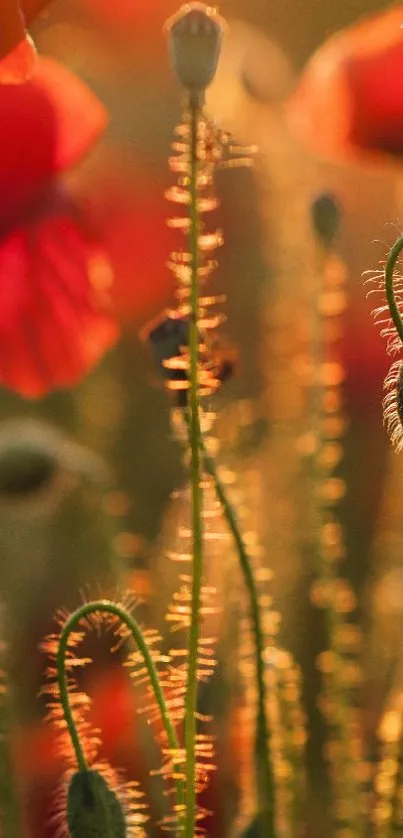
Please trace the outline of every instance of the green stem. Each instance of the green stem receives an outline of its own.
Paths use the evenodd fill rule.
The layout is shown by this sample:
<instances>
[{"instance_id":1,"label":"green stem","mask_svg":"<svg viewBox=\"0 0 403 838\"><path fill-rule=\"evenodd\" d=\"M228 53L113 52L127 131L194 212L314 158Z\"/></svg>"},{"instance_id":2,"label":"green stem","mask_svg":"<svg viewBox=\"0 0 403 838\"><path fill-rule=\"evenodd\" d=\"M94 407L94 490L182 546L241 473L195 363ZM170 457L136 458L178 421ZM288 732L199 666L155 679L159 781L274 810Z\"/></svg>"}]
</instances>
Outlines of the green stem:
<instances>
[{"instance_id":1,"label":"green stem","mask_svg":"<svg viewBox=\"0 0 403 838\"><path fill-rule=\"evenodd\" d=\"M320 493L323 483L333 475L333 467L321 466L320 455L328 440L324 430L323 398L326 390L321 378L320 372L326 359L325 317L320 305L325 264L329 251L325 246L318 250L317 284L314 293L311 350L311 358L316 377L311 392L311 427L315 430L317 445L311 460L311 499L314 518L313 529L313 546L317 577L322 582L330 586L336 583L341 577L336 563L325 559L323 555L321 534L325 525L330 520L339 526L339 517L336 504L324 505ZM350 753L351 749L351 735L349 726L355 711L350 689L344 682L344 654L339 645L338 638L339 630L348 624L344 614L338 611L331 598L324 608L324 626L329 644L329 648L333 653L333 668L328 677L328 686L325 687L336 710L336 716L330 724L334 740L341 746L337 764L338 778L332 781L334 789L343 795L343 799L352 805L346 825L357 838L363 834L364 825L360 809L361 781L354 776L355 766ZM334 827L336 831L340 825L339 815L333 810Z\"/></svg>"},{"instance_id":2,"label":"green stem","mask_svg":"<svg viewBox=\"0 0 403 838\"><path fill-rule=\"evenodd\" d=\"M392 319L399 337L403 345L403 323L399 309L395 298L394 289L394 272L397 261L403 248L403 235L396 240L389 253L385 269L385 287L386 297Z\"/></svg>"},{"instance_id":3,"label":"green stem","mask_svg":"<svg viewBox=\"0 0 403 838\"><path fill-rule=\"evenodd\" d=\"M191 481L193 546L191 612L188 646L188 664L185 709L186 789L186 813L185 834L186 838L194 838L196 818L196 724L197 698L197 667L200 625L201 592L203 565L203 545L201 475L201 459L199 443L200 431L198 387L199 339L198 329L199 285L199 216L197 202L197 184L198 164L197 141L198 123L200 115L200 102L192 97L189 104L190 110L190 181L189 185L190 201L190 226L189 245L191 260L190 311L189 322L190 385L189 390L190 422L189 438L191 453Z\"/></svg>"},{"instance_id":4,"label":"green stem","mask_svg":"<svg viewBox=\"0 0 403 838\"><path fill-rule=\"evenodd\" d=\"M179 826L181 826L184 809L184 784L181 778L182 770L182 765L175 762L175 754L180 754L180 746L170 716L155 664L146 641L139 625L133 616L121 606L116 603L105 600L100 600L85 604L72 613L61 630L56 661L60 699L65 719L76 757L79 770L84 771L88 770L87 762L83 751L70 704L68 680L66 670L66 654L70 635L81 620L95 613L106 613L116 616L122 623L126 625L143 657L148 673L152 689L159 708L169 747L172 753L173 766L175 778L176 804Z\"/></svg>"},{"instance_id":5,"label":"green stem","mask_svg":"<svg viewBox=\"0 0 403 838\"><path fill-rule=\"evenodd\" d=\"M216 494L231 533L234 539L249 599L250 616L255 645L257 699L258 705L255 753L256 763L256 776L260 811L265 838L275 835L275 786L272 767L270 759L270 733L266 715L266 688L264 676L264 639L257 591L253 574L251 561L244 543L235 511L229 501L223 484L220 479L214 459L208 453L203 436L201 433L199 439L200 449L202 453L205 470L213 480Z\"/></svg>"}]
</instances>

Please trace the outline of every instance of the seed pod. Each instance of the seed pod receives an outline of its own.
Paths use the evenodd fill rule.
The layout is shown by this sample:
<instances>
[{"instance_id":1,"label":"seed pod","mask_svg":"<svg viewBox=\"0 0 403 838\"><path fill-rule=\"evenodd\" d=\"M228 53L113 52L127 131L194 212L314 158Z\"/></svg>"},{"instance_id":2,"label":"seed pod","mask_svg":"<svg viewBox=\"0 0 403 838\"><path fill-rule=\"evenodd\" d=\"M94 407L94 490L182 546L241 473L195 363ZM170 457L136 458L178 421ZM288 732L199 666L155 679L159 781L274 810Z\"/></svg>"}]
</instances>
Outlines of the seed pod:
<instances>
[{"instance_id":1,"label":"seed pod","mask_svg":"<svg viewBox=\"0 0 403 838\"><path fill-rule=\"evenodd\" d=\"M69 835L73 838L126 838L126 826L124 813L118 797L98 771L92 770L74 772L69 784L67 800L67 816Z\"/></svg>"},{"instance_id":2,"label":"seed pod","mask_svg":"<svg viewBox=\"0 0 403 838\"><path fill-rule=\"evenodd\" d=\"M169 48L172 67L180 83L194 96L199 96L212 81L216 71L219 56L224 25L223 19L217 14L216 10L200 2L191 2L182 6L178 13L169 19L166 26L169 33Z\"/></svg>"}]
</instances>

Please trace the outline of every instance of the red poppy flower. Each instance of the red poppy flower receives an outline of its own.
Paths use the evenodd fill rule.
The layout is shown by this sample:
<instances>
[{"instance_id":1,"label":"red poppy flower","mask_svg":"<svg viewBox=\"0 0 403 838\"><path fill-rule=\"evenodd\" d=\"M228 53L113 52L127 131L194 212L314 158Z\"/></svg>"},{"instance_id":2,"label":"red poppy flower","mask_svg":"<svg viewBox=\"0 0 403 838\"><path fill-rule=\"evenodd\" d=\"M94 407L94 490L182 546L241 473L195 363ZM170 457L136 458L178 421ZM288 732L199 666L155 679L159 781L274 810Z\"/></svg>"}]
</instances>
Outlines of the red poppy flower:
<instances>
[{"instance_id":1,"label":"red poppy flower","mask_svg":"<svg viewBox=\"0 0 403 838\"><path fill-rule=\"evenodd\" d=\"M33 44L26 31L25 24L31 21L50 0L23 0L19 2L15 0L4 0L0 12L0 83L8 83L6 84L25 82L32 74L35 64L35 50Z\"/></svg>"},{"instance_id":2,"label":"red poppy flower","mask_svg":"<svg viewBox=\"0 0 403 838\"><path fill-rule=\"evenodd\" d=\"M182 243L176 231L171 229L166 224L171 209L164 195L164 187L153 169L138 160L133 164L132 154L125 155L124 146L119 144L119 156L111 147L106 153L103 149L86 173L81 171L76 191L76 200L80 204L83 215L90 220L103 241L112 267L114 279L111 291L112 310L118 321L132 331L137 330L174 301L175 281L166 264L172 251Z\"/></svg>"},{"instance_id":3,"label":"red poppy flower","mask_svg":"<svg viewBox=\"0 0 403 838\"><path fill-rule=\"evenodd\" d=\"M40 396L50 389L72 385L89 370L116 338L117 328L105 311L105 299L109 268L107 261L81 217L51 184L56 175L76 162L92 144L105 125L106 115L102 106L81 81L49 59L40 59L32 79L24 85L0 85L0 109L2 129L0 133L0 189L2 196L0 221L0 382L28 397Z\"/></svg>"},{"instance_id":4,"label":"red poppy flower","mask_svg":"<svg viewBox=\"0 0 403 838\"><path fill-rule=\"evenodd\" d=\"M331 158L355 157L363 159L401 156L403 152L403 5L399 4L384 12L366 19L332 37L312 57L288 106L288 113L292 128L313 150Z\"/></svg>"}]
</instances>

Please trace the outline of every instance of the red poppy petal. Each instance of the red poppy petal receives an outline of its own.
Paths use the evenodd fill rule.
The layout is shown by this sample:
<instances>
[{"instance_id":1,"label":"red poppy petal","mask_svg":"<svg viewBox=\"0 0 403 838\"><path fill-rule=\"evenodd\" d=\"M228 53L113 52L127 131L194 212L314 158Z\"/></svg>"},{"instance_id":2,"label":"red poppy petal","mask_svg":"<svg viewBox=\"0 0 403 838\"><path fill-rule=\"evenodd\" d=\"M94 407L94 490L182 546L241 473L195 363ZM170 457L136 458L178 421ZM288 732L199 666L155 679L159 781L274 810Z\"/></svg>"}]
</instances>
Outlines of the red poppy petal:
<instances>
[{"instance_id":1,"label":"red poppy petal","mask_svg":"<svg viewBox=\"0 0 403 838\"><path fill-rule=\"evenodd\" d=\"M288 106L287 111L293 131L315 151L331 158L353 156L357 158L403 155L403 5L399 4L385 12L371 17L334 36L317 51L310 61Z\"/></svg>"},{"instance_id":2,"label":"red poppy petal","mask_svg":"<svg viewBox=\"0 0 403 838\"><path fill-rule=\"evenodd\" d=\"M35 47L31 39L27 34L23 33L22 38L11 51L6 54L0 61L0 84L4 84L8 85L15 84L22 84L28 81L32 77L36 63L37 57Z\"/></svg>"},{"instance_id":3,"label":"red poppy petal","mask_svg":"<svg viewBox=\"0 0 403 838\"><path fill-rule=\"evenodd\" d=\"M86 172L87 181L80 178L77 200L82 204L86 217L91 219L95 228L99 230L113 268L114 280L111 292L113 309L119 321L135 329L154 317L166 306L174 304L175 281L171 271L165 266L171 252L182 245L176 231L167 227L167 218L173 213L164 196L163 187L153 171L147 171L143 162L135 165L125 159L121 151L119 160L113 152L107 153L103 151L96 163L95 169Z\"/></svg>"},{"instance_id":4,"label":"red poppy petal","mask_svg":"<svg viewBox=\"0 0 403 838\"><path fill-rule=\"evenodd\" d=\"M172 249L172 236L166 226L166 218L163 213L162 201L154 204L152 200L145 199L142 208L133 206L113 219L106 220L103 233L113 266L116 279L112 291L114 310L121 321L134 325L141 325L163 307L172 302L174 297L175 281L165 265Z\"/></svg>"},{"instance_id":5,"label":"red poppy petal","mask_svg":"<svg viewBox=\"0 0 403 838\"><path fill-rule=\"evenodd\" d=\"M105 126L107 117L105 109L83 82L52 60L40 58L38 62L32 79L24 85L0 85L0 192L2 196L0 215L0 229L5 227L17 212L44 187L52 176L77 162L92 145Z\"/></svg>"},{"instance_id":6,"label":"red poppy petal","mask_svg":"<svg viewBox=\"0 0 403 838\"><path fill-rule=\"evenodd\" d=\"M27 397L38 397L51 390L74 385L96 364L105 352L117 340L117 328L105 310L105 273L108 269L107 263L97 247L72 217L62 215L43 219L14 233L2 242L0 251L0 382Z\"/></svg>"},{"instance_id":7,"label":"red poppy petal","mask_svg":"<svg viewBox=\"0 0 403 838\"><path fill-rule=\"evenodd\" d=\"M402 155L403 151L403 36L400 32L400 42L389 45L375 54L356 58L352 57L346 64L346 78L351 92L352 108L352 118L348 137L354 147L387 153L393 155Z\"/></svg>"},{"instance_id":8,"label":"red poppy petal","mask_svg":"<svg viewBox=\"0 0 403 838\"><path fill-rule=\"evenodd\" d=\"M320 54L313 58L302 77L299 85L287 105L287 115L290 126L294 134L300 139L312 150L327 157L331 157L350 152L347 142L351 117L351 103L347 87L342 76L334 71L332 64L332 57L328 49L329 67L328 73L323 66ZM333 59L337 63L337 52Z\"/></svg>"},{"instance_id":9,"label":"red poppy petal","mask_svg":"<svg viewBox=\"0 0 403 838\"><path fill-rule=\"evenodd\" d=\"M107 125L108 117L106 109L98 99L82 81L72 73L50 58L41 58L34 77L32 83L37 86L45 97L52 110L56 132L53 163L53 172L60 172L73 165L90 149Z\"/></svg>"}]
</instances>

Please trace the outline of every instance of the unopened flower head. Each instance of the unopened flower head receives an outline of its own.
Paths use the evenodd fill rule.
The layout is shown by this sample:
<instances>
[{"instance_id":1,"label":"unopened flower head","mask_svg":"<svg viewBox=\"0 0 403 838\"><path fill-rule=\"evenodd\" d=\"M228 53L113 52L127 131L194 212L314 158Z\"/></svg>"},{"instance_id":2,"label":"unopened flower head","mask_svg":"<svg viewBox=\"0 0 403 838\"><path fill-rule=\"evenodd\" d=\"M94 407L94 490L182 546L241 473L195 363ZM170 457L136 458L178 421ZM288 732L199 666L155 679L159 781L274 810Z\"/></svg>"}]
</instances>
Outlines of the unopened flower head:
<instances>
[{"instance_id":1,"label":"unopened flower head","mask_svg":"<svg viewBox=\"0 0 403 838\"><path fill-rule=\"evenodd\" d=\"M180 83L193 95L199 96L212 81L216 72L225 24L215 9L200 2L193 2L183 5L178 13L169 19L166 26L169 34L169 44L170 56L173 69Z\"/></svg>"},{"instance_id":2,"label":"unopened flower head","mask_svg":"<svg viewBox=\"0 0 403 838\"><path fill-rule=\"evenodd\" d=\"M67 808L68 825L71 838L96 835L100 838L126 838L126 829L125 818L122 806L116 793L98 771L92 770L74 772L68 787Z\"/></svg>"}]
</instances>

